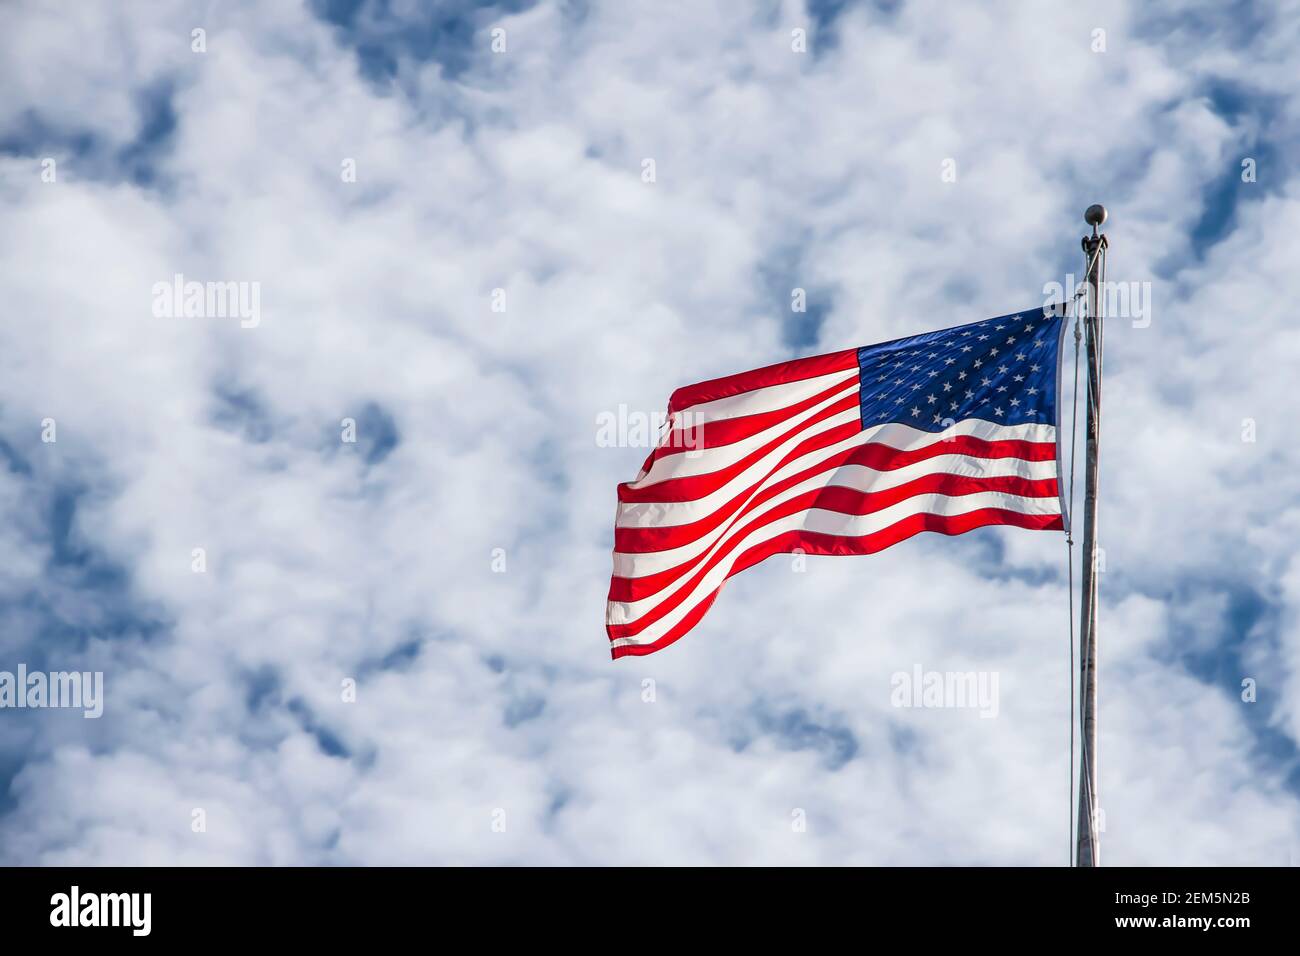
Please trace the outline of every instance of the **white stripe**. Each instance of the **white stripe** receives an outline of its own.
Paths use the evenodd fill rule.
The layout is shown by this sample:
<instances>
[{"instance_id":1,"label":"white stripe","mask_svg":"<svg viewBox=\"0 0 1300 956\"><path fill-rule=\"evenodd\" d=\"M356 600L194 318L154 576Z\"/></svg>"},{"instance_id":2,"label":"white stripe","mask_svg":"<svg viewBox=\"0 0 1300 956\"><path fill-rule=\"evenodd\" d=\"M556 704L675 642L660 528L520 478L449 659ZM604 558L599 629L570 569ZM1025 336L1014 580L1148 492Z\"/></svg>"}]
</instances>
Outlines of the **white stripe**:
<instances>
[{"instance_id":1,"label":"white stripe","mask_svg":"<svg viewBox=\"0 0 1300 956\"><path fill-rule=\"evenodd\" d=\"M784 446L739 473L715 491L700 498L679 502L620 502L617 507L615 527L653 527L685 524L711 513L748 489L750 498L764 487L829 458L838 453L871 442L870 433L864 431L852 435L846 439L799 455L783 465L776 466L790 446ZM819 434L819 430L802 437L801 441Z\"/></svg>"},{"instance_id":2,"label":"white stripe","mask_svg":"<svg viewBox=\"0 0 1300 956\"><path fill-rule=\"evenodd\" d=\"M1029 513L1042 514L1060 514L1059 496L1040 498L1021 497L1000 492L981 492L972 495L950 496L933 493L917 495L868 515L847 515L827 509L810 508L777 520L766 527L780 527L784 529L817 530L821 529L798 524L803 516L812 514L837 515L842 519L867 520L879 515L883 523L860 533L868 534L890 525L912 513L912 502L940 499L947 501L977 500L990 495L1016 501L1045 502L1044 510L1035 510ZM633 602L616 602L624 609L625 617L616 623L628 623L637 619L668 596L696 573L697 568L660 592ZM705 564L720 550L724 549L729 553L717 567L730 566L731 557L756 542L769 539L764 527L754 528L736 547L726 541L718 541L708 552L701 564ZM640 576L651 572L642 570L640 560L636 566ZM629 557L644 559L653 555L637 555ZM827 532L855 536L851 532ZM680 561L667 565L675 567ZM948 514L944 510L934 514ZM965 513L965 509L954 513ZM655 555L667 553L658 551Z\"/></svg>"},{"instance_id":3,"label":"white stripe","mask_svg":"<svg viewBox=\"0 0 1300 956\"><path fill-rule=\"evenodd\" d=\"M629 578L651 575L678 566L704 552L732 529L737 521L747 522L802 494L832 485L862 492L876 492L890 489L929 474L948 474L972 478L1015 477L1030 479L1051 479L1057 476L1056 460L1032 461L1015 458L989 459L956 454L938 456L892 470L881 470L862 465L845 464L814 475L782 491L749 512L742 506L732 517L704 535L675 548L650 552L615 552L613 558L615 576ZM763 481L755 488L754 495L780 480L775 478Z\"/></svg>"},{"instance_id":4,"label":"white stripe","mask_svg":"<svg viewBox=\"0 0 1300 956\"><path fill-rule=\"evenodd\" d=\"M680 412L690 411L692 421L717 421L785 408L812 397L838 383L858 382L859 368L854 367L806 379L757 388L740 394L684 407Z\"/></svg>"},{"instance_id":5,"label":"white stripe","mask_svg":"<svg viewBox=\"0 0 1300 956\"><path fill-rule=\"evenodd\" d=\"M860 516L849 515L818 509L803 511L756 529L741 542L691 590L688 596L670 612L635 636L619 638L612 642L613 646L652 643L668 632L695 607L699 599L713 592L726 578L737 556L755 545L791 530L801 530L847 537L861 537L884 529L911 515L923 513L952 517L987 508L997 508L1029 515L1059 515L1059 498L1028 498L1000 493L989 492L955 497L933 494L915 496L879 512ZM667 596L662 594L636 602L607 602L607 624L628 624L638 619Z\"/></svg>"},{"instance_id":6,"label":"white stripe","mask_svg":"<svg viewBox=\"0 0 1300 956\"><path fill-rule=\"evenodd\" d=\"M712 473L729 467L780 435L805 424L823 410L858 390L854 384L806 410L739 441L712 448L678 451L655 461L648 472L629 485L632 489L641 489L666 480ZM811 426L818 432L841 425L860 421L860 408L856 405ZM782 447L792 447L815 433L810 429L795 432Z\"/></svg>"},{"instance_id":7,"label":"white stripe","mask_svg":"<svg viewBox=\"0 0 1300 956\"><path fill-rule=\"evenodd\" d=\"M672 416L673 425L660 439L660 446L675 440L683 449L689 447L682 437L684 429L692 429L702 424L788 408L839 384L848 386L835 392L839 398L857 389L859 372L856 367L807 379L759 388L740 394L684 407ZM641 470L632 484L637 487L646 479L647 471ZM699 452L692 452L691 457L698 457Z\"/></svg>"},{"instance_id":8,"label":"white stripe","mask_svg":"<svg viewBox=\"0 0 1300 956\"><path fill-rule=\"evenodd\" d=\"M809 466L814 456L819 461L841 451L873 442L883 444L900 451L913 451L950 437L968 436L988 441L1021 440L1032 442L1055 442L1057 430L1052 425L1033 423L1017 425L1002 425L977 419L965 419L940 432L923 431L897 422L873 426L840 442L811 452L779 467L772 475L772 482L778 481ZM833 426L829 421L818 424L816 430L796 436L731 479L717 490L701 498L683 502L628 502L618 504L615 527L650 527L685 524L714 511L765 477L791 448Z\"/></svg>"}]
</instances>

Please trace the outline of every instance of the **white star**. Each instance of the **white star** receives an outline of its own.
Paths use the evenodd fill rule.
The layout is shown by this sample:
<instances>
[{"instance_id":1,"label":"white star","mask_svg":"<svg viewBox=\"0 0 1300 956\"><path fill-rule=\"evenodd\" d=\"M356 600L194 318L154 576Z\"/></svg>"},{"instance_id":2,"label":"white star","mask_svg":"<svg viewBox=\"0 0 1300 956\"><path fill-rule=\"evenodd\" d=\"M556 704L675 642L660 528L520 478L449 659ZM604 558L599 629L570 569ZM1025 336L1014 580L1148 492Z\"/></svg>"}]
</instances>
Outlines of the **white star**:
<instances>
[{"instance_id":1,"label":"white star","mask_svg":"<svg viewBox=\"0 0 1300 956\"><path fill-rule=\"evenodd\" d=\"M913 407L911 410L912 417L918 417L921 413L919 408Z\"/></svg>"},{"instance_id":2,"label":"white star","mask_svg":"<svg viewBox=\"0 0 1300 956\"><path fill-rule=\"evenodd\" d=\"M936 396L932 395L928 395L927 400L929 404L934 404L937 400Z\"/></svg>"}]
</instances>

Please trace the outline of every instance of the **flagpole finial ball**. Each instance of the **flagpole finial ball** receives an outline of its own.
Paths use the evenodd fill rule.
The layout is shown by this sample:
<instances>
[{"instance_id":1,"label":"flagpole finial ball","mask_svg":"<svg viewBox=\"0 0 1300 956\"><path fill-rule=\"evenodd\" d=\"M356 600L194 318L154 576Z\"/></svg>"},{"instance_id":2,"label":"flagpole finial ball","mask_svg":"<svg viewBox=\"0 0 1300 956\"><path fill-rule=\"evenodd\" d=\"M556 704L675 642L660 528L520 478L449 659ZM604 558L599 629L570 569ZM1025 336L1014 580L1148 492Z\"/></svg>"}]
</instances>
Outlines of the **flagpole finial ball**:
<instances>
[{"instance_id":1,"label":"flagpole finial ball","mask_svg":"<svg viewBox=\"0 0 1300 956\"><path fill-rule=\"evenodd\" d=\"M1084 218L1086 223L1094 228L1103 224L1107 218L1107 211L1103 205L1099 204L1094 204L1089 206L1085 212Z\"/></svg>"}]
</instances>

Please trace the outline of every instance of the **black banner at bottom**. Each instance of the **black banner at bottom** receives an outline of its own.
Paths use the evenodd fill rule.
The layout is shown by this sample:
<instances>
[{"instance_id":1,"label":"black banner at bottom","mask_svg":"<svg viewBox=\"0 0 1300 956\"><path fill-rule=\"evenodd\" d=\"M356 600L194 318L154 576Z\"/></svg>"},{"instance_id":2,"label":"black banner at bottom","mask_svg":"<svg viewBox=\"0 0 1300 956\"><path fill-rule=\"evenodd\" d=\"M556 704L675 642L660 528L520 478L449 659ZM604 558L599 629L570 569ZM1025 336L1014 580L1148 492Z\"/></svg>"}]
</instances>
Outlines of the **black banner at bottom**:
<instances>
[{"instance_id":1,"label":"black banner at bottom","mask_svg":"<svg viewBox=\"0 0 1300 956\"><path fill-rule=\"evenodd\" d=\"M207 943L290 940L295 944L367 942L434 929L469 931L496 945L515 938L537 947L612 924L618 934L678 934L688 924L723 934L732 945L742 939L762 940L771 930L850 931L861 940L910 925L928 943L952 939L1050 942L1045 930L1074 941L1103 935L1184 942L1194 936L1226 945L1287 931L1295 870L1227 868L1131 869L560 869L328 868L320 869L86 868L16 868L0 870L0 911L6 942L35 937L77 943L141 939Z\"/></svg>"}]
</instances>

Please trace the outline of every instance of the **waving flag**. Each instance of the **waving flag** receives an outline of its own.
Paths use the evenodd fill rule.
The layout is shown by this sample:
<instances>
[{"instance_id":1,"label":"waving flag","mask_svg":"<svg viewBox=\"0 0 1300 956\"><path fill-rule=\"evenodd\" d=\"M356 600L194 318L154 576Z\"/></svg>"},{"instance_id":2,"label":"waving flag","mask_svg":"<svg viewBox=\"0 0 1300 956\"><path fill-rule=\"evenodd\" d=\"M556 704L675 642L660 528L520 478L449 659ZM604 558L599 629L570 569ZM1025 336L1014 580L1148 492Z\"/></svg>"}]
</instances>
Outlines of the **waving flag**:
<instances>
[{"instance_id":1,"label":"waving flag","mask_svg":"<svg viewBox=\"0 0 1300 956\"><path fill-rule=\"evenodd\" d=\"M1063 511L1058 483L1057 404L1063 309L1039 309L856 349L797 360L677 389L670 398L668 427L635 481L619 485L613 573L607 607L607 629L614 658L652 653L679 639L704 617L726 579L778 552L851 555L874 553L925 530L954 535L987 525L1061 530Z\"/></svg>"}]
</instances>

